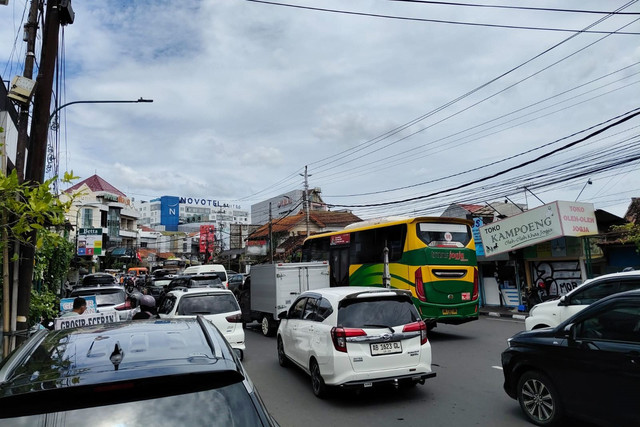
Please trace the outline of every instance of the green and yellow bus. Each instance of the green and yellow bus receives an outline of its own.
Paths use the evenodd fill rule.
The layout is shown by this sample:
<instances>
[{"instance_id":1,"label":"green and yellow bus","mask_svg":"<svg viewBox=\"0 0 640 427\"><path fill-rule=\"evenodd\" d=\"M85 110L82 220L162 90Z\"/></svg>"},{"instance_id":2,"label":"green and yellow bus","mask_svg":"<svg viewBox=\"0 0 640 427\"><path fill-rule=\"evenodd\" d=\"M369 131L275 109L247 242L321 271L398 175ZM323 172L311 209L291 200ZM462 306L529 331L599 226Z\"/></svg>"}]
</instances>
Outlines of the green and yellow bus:
<instances>
[{"instance_id":1,"label":"green and yellow bus","mask_svg":"<svg viewBox=\"0 0 640 427\"><path fill-rule=\"evenodd\" d=\"M310 236L305 241L303 248L303 261L329 261L331 286L383 286L384 261L384 247L388 249L388 264L391 287L410 290L415 304L422 317L429 326L433 327L437 323L461 324L478 318L478 273L475 246L471 229L472 222L464 219L439 217L416 217L412 218L391 218L364 221L347 226L344 230Z\"/></svg>"}]
</instances>

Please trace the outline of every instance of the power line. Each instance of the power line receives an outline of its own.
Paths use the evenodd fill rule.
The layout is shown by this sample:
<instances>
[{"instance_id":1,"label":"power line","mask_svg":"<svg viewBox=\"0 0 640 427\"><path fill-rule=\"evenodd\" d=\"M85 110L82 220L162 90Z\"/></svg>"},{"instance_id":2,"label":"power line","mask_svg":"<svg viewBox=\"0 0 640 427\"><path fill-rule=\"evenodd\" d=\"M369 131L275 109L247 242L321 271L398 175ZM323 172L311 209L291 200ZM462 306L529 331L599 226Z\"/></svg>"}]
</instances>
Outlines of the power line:
<instances>
[{"instance_id":1,"label":"power line","mask_svg":"<svg viewBox=\"0 0 640 427\"><path fill-rule=\"evenodd\" d=\"M503 175L514 170L519 169L548 157L576 145L589 139L611 128L619 125L635 117L640 114L639 109L634 109L627 113L627 116L596 131L584 137L530 160L524 162L491 175L474 180L448 189L442 190L425 195L397 201L386 202L371 204L352 205L334 204L327 204L331 207L345 207L349 208L362 207L385 206L412 201L419 200L440 194L449 192L499 176ZM625 163L629 161L634 159L626 159Z\"/></svg>"},{"instance_id":2,"label":"power line","mask_svg":"<svg viewBox=\"0 0 640 427\"><path fill-rule=\"evenodd\" d=\"M611 32L605 31L599 31L570 29L546 27L523 26L481 23L476 23L460 21L441 20L422 18L406 17L378 14L340 10L297 5L261 0L245 0L250 2L301 9L350 15L361 16L409 21L425 22L469 26L496 28L526 30L544 31L561 32L581 33L600 34L612 34ZM640 33L634 32L617 32L614 34L623 35L640 35Z\"/></svg>"},{"instance_id":3,"label":"power line","mask_svg":"<svg viewBox=\"0 0 640 427\"><path fill-rule=\"evenodd\" d=\"M552 12L582 13L585 14L607 14L612 13L607 11L573 9L549 8L517 6L496 5L480 4L474 3L474 4L455 2L434 1L422 0L387 0L394 2L400 2L437 5L453 6L500 9L521 10ZM617 12L618 15L640 15L640 13L632 12Z\"/></svg>"}]
</instances>

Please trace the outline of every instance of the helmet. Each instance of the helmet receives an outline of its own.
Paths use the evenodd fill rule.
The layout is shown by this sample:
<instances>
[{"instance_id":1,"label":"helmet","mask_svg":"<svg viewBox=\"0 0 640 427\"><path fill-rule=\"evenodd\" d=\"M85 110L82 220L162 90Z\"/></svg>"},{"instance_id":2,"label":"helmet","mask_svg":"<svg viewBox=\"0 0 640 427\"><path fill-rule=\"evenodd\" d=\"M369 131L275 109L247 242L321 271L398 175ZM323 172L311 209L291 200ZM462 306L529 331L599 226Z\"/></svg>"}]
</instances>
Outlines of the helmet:
<instances>
[{"instance_id":1,"label":"helmet","mask_svg":"<svg viewBox=\"0 0 640 427\"><path fill-rule=\"evenodd\" d=\"M155 300L153 296L149 295L142 295L139 300L139 304L141 308L155 308Z\"/></svg>"}]
</instances>

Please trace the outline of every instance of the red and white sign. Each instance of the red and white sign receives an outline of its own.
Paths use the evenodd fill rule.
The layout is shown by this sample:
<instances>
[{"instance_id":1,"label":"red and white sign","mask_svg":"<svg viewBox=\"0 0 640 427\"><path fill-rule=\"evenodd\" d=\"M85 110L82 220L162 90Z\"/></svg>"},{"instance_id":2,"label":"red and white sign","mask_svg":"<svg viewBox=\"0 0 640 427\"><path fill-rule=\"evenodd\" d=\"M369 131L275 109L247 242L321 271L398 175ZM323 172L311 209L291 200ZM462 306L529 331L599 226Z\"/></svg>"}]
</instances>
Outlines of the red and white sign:
<instances>
[{"instance_id":1,"label":"red and white sign","mask_svg":"<svg viewBox=\"0 0 640 427\"><path fill-rule=\"evenodd\" d=\"M335 235L331 236L330 244L331 246L349 244L350 242L350 235L349 233L345 233L343 234Z\"/></svg>"}]
</instances>

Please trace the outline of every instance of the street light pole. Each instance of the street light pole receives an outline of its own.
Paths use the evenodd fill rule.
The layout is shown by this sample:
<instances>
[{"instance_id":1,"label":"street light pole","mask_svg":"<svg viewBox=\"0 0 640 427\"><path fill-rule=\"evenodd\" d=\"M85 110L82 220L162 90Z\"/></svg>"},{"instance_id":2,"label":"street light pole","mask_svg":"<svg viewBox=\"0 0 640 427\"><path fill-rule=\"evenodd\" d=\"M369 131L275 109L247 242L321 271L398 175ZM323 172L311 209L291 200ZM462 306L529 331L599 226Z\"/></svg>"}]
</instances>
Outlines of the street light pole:
<instances>
[{"instance_id":1,"label":"street light pole","mask_svg":"<svg viewBox=\"0 0 640 427\"><path fill-rule=\"evenodd\" d=\"M81 104L81 103L85 104L108 103L151 103L154 101L151 99L145 99L141 97L137 100L89 100L73 101L62 105L54 109L49 118L48 124L50 124L54 117L57 116L58 111L68 106L75 104Z\"/></svg>"}]
</instances>

